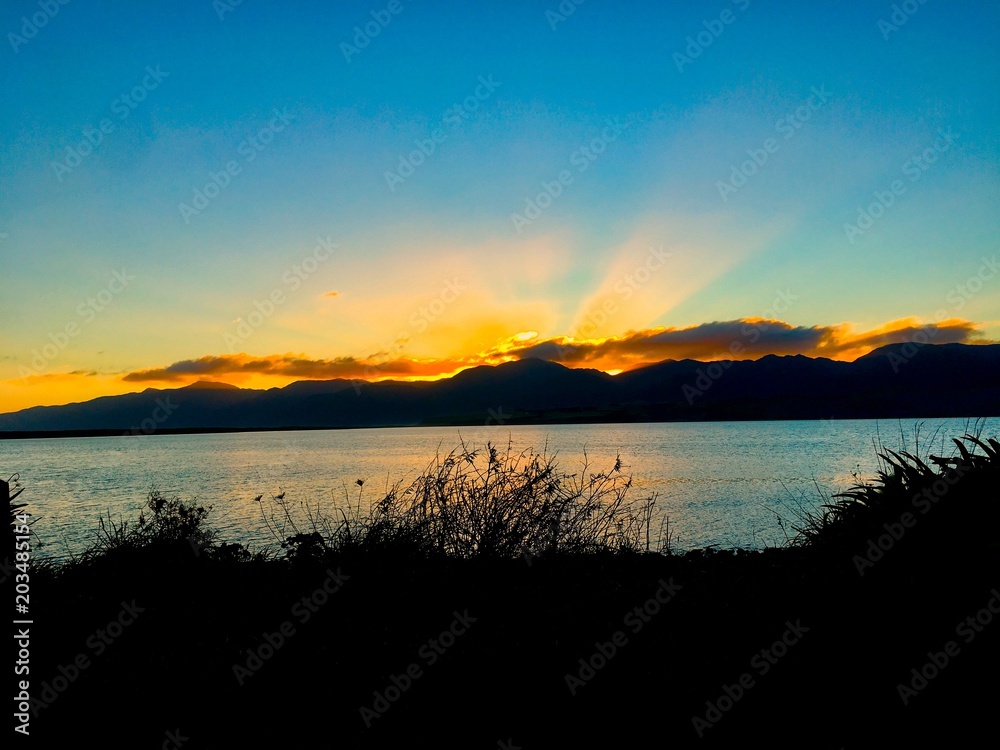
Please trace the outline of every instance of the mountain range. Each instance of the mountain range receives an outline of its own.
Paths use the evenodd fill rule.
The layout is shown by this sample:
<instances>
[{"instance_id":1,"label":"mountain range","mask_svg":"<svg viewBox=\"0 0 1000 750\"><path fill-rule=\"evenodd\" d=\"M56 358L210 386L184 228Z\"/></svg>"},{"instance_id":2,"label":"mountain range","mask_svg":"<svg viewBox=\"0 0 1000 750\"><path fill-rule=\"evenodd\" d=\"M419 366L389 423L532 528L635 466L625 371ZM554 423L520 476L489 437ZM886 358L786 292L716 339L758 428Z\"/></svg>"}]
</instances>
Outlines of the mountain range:
<instances>
[{"instance_id":1,"label":"mountain range","mask_svg":"<svg viewBox=\"0 0 1000 750\"><path fill-rule=\"evenodd\" d=\"M311 428L442 425L728 420L976 417L1000 416L1000 344L973 345L953 344L937 345L895 344L877 349L852 362L806 357L769 355L756 360L722 361L669 360L613 375L592 369L571 368L536 358L468 369L450 378L426 382L332 380L295 382L284 387L258 390L205 381L175 389L154 389L59 406L40 406L0 415L0 437Z\"/></svg>"}]
</instances>

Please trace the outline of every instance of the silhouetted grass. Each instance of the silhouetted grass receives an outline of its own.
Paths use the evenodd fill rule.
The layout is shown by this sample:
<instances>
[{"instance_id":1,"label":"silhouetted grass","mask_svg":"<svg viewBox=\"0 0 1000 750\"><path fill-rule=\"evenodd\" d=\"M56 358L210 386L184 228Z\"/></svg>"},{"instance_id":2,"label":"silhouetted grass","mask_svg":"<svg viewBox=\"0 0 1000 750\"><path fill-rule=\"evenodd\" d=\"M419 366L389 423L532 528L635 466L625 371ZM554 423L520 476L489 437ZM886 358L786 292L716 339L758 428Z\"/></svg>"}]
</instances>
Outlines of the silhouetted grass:
<instances>
[{"instance_id":1,"label":"silhouetted grass","mask_svg":"<svg viewBox=\"0 0 1000 750\"><path fill-rule=\"evenodd\" d=\"M417 480L404 487L401 482L388 489L380 500L363 507L360 480L357 500L338 510L340 518L332 518L318 507L306 509L306 520L296 521L285 502L278 501L280 520L261 509L266 523L292 559L343 553L383 554L460 559L485 558L502 559L563 554L640 553L654 551L651 528L656 495L640 500L626 500L632 477L623 474L620 455L608 471L592 473L586 455L580 473L568 474L559 469L555 457L529 450L515 453L509 443L505 453L489 442L484 449L471 449L464 443L444 457L437 455ZM667 551L667 539L655 542L657 551Z\"/></svg>"},{"instance_id":2,"label":"silhouetted grass","mask_svg":"<svg viewBox=\"0 0 1000 750\"><path fill-rule=\"evenodd\" d=\"M928 459L932 466L911 452L883 449L878 455L883 464L873 481L859 481L851 488L833 496L835 502L823 505L820 512L802 512L792 544L801 547L843 547L885 534L885 525L899 523L903 514L908 513L917 518L935 511L939 506L944 510L934 513L940 531L945 516L958 521L958 526L997 522L998 504L984 501L974 506L962 507L946 500L956 487L996 497L1000 494L1000 444L994 439L983 440L979 436L967 434L960 439L953 439L957 453L949 457L930 455Z\"/></svg>"},{"instance_id":3,"label":"silhouetted grass","mask_svg":"<svg viewBox=\"0 0 1000 750\"><path fill-rule=\"evenodd\" d=\"M598 748L636 744L677 747L734 747L756 737L775 747L962 746L991 724L1000 646L1000 624L987 626L909 706L902 705L896 687L955 635L955 624L984 607L998 579L1000 443L965 434L950 457L881 450L884 470L871 482L860 482L801 523L794 543L777 549L658 551L650 536L652 498L629 501L630 482L618 462L606 472L566 474L544 453L459 449L435 458L415 482L390 488L369 505L363 487L338 513L304 506L305 521L281 497L264 516L285 553L252 552L241 545L226 545L208 526L210 508L152 492L137 522L105 520L94 545L73 562L38 571L32 674L49 681L82 650L95 662L33 725L45 746L64 746L97 716L113 715L100 740L105 747L157 747L175 727L196 747L331 746L357 748L409 746L419 737L438 747L551 747ZM703 738L696 737L690 721L750 670L755 683ZM751 659L799 619L809 633L764 676L751 668ZM145 611L98 659L87 647L88 639L133 600ZM422 646L465 610L478 620L432 666L420 657ZM357 714L415 663L422 672L371 728ZM573 695L564 680L620 630L628 641ZM649 600L667 579L681 586L679 594L635 631L622 618ZM856 561L906 512L918 519L862 572ZM285 623L295 630L243 683L234 679L233 665L248 665ZM294 613L334 571L348 580L303 622ZM913 499L946 485L925 515Z\"/></svg>"}]
</instances>

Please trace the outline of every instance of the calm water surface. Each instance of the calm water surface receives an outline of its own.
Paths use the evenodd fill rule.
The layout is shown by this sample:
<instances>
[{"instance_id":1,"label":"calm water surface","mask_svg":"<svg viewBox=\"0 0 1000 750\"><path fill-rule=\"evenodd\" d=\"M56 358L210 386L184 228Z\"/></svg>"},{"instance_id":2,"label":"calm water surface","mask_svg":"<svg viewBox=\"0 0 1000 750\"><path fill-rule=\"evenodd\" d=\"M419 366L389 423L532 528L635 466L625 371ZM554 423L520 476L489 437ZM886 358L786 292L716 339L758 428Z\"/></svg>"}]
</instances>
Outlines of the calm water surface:
<instances>
[{"instance_id":1,"label":"calm water surface","mask_svg":"<svg viewBox=\"0 0 1000 750\"><path fill-rule=\"evenodd\" d=\"M656 494L658 514L668 517L674 546L685 549L709 545L759 547L786 541L778 517L788 529L798 508L814 508L853 483L853 471L869 477L879 468L872 442L880 437L887 448L915 450L952 455L951 440L974 426L966 419L888 421L815 421L407 428L194 435L163 435L0 441L0 474L19 473L25 491L21 498L38 519L34 528L44 546L37 553L59 557L81 550L90 540L102 514L135 519L151 487L186 500L197 499L212 506L210 521L226 540L262 545L277 543L261 516L271 504L252 501L285 493L285 506L298 513L305 502L331 510L358 495L357 479L365 480L363 500L373 499L391 483L413 481L439 451L444 455L464 440L468 446L481 447L488 441L520 451L531 448L556 453L561 470L579 473L586 450L592 472L611 469L618 451L633 479L632 498ZM983 432L996 437L998 420L987 420Z\"/></svg>"}]
</instances>

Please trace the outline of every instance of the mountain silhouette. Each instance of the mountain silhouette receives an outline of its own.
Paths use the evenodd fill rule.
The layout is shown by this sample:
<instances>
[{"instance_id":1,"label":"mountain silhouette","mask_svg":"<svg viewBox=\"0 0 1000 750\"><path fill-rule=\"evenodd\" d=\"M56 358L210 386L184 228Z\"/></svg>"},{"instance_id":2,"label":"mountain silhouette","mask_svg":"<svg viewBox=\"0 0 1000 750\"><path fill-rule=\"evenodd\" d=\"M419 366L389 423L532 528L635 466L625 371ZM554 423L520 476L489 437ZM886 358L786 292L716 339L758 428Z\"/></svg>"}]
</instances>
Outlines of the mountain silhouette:
<instances>
[{"instance_id":1,"label":"mountain silhouette","mask_svg":"<svg viewBox=\"0 0 1000 750\"><path fill-rule=\"evenodd\" d=\"M757 360L701 362L694 360L668 360L612 376L594 369L575 369L535 358L472 368L447 379L426 382L298 381L282 388L258 390L205 381L173 389L155 389L60 406L35 407L0 415L0 436L13 437L27 434L152 432L437 425L700 420L980 417L1000 415L1000 345L929 345L903 344L882 347L851 363L803 356L766 356Z\"/></svg>"}]
</instances>

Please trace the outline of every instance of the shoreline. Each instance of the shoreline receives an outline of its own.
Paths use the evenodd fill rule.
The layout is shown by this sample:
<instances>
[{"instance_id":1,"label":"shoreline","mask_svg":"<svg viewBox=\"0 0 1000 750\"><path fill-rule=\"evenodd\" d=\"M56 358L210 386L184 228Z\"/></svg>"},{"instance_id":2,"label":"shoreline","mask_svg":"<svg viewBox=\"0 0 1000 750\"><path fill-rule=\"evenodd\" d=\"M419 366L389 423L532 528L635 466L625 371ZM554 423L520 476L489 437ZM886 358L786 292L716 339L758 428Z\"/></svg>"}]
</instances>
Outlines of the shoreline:
<instances>
[{"instance_id":1,"label":"shoreline","mask_svg":"<svg viewBox=\"0 0 1000 750\"><path fill-rule=\"evenodd\" d=\"M132 437L166 435L226 434L269 432L302 432L307 431L399 429L478 426L521 427L552 425L604 425L737 423L758 422L829 422L951 419L974 421L1000 418L1000 413L974 416L930 413L898 415L809 417L788 418L783 416L765 417L747 417L733 416L697 419L622 419L620 415L611 415L606 419L536 419L511 417L495 424L478 419L461 419L423 422L415 424L345 425L317 426L209 427L161 428L145 432L140 430L108 428L71 430L28 430L0 431L0 440L16 440L103 437Z\"/></svg>"}]
</instances>

